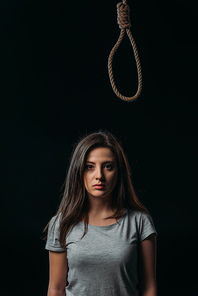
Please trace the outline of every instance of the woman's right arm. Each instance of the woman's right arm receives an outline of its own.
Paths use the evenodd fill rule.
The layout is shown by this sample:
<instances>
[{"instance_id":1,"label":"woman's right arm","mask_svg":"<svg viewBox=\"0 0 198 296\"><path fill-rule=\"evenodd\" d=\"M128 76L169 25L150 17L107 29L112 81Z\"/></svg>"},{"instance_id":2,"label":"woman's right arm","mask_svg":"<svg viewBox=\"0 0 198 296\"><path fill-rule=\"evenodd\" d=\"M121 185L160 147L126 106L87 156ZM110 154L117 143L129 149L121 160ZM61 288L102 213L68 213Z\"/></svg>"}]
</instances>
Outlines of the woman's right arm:
<instances>
[{"instance_id":1,"label":"woman's right arm","mask_svg":"<svg viewBox=\"0 0 198 296\"><path fill-rule=\"evenodd\" d=\"M47 296L65 296L65 289L67 282L67 272L68 268L66 252L61 252L61 253L49 251L49 281L48 292Z\"/></svg>"}]
</instances>

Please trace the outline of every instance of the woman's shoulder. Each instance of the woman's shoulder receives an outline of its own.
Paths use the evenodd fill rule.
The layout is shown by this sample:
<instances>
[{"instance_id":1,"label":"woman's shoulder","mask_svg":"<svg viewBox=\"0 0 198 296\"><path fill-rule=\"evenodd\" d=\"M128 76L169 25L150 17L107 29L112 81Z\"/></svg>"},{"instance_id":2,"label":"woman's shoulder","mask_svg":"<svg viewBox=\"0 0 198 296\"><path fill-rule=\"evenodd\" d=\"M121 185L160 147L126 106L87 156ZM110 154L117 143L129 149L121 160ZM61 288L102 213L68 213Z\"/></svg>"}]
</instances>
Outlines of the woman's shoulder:
<instances>
[{"instance_id":1,"label":"woman's shoulder","mask_svg":"<svg viewBox=\"0 0 198 296\"><path fill-rule=\"evenodd\" d=\"M61 215L60 214L52 217L49 223L48 228L48 232L46 244L45 249L50 250L48 251L61 252L66 250L62 248L59 241L59 233L60 219Z\"/></svg>"},{"instance_id":2,"label":"woman's shoulder","mask_svg":"<svg viewBox=\"0 0 198 296\"><path fill-rule=\"evenodd\" d=\"M58 229L60 225L61 213L59 214L57 214L52 217L49 223L49 227L48 228L49 230L54 229Z\"/></svg>"},{"instance_id":3,"label":"woman's shoulder","mask_svg":"<svg viewBox=\"0 0 198 296\"><path fill-rule=\"evenodd\" d=\"M141 241L151 234L154 233L157 235L156 229L152 218L150 214L151 213L145 212L147 211L131 210L129 208L128 213L128 215L129 225L133 226L136 225L136 229L138 230L140 241Z\"/></svg>"},{"instance_id":4,"label":"woman's shoulder","mask_svg":"<svg viewBox=\"0 0 198 296\"><path fill-rule=\"evenodd\" d=\"M151 216L147 211L141 210L143 211L139 210L127 209L127 213L129 217L135 219L139 219L150 218Z\"/></svg>"},{"instance_id":5,"label":"woman's shoulder","mask_svg":"<svg viewBox=\"0 0 198 296\"><path fill-rule=\"evenodd\" d=\"M131 223L135 223L135 224L140 226L143 225L154 225L153 220L149 212L145 211L136 210L128 209L127 212L128 219Z\"/></svg>"}]
</instances>

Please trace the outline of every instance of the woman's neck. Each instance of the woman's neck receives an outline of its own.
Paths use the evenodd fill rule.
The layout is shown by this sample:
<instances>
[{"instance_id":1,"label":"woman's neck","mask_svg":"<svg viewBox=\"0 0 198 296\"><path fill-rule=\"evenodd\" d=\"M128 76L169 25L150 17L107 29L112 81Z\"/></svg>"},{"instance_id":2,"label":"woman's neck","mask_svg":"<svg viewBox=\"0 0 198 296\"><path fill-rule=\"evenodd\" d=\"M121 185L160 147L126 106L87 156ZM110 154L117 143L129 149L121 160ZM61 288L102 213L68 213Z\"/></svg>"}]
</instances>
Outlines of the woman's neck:
<instances>
[{"instance_id":1,"label":"woman's neck","mask_svg":"<svg viewBox=\"0 0 198 296\"><path fill-rule=\"evenodd\" d=\"M112 202L112 198L110 197L100 198L102 197L88 197L88 213L94 215L101 215L115 212L115 210L113 208Z\"/></svg>"}]
</instances>

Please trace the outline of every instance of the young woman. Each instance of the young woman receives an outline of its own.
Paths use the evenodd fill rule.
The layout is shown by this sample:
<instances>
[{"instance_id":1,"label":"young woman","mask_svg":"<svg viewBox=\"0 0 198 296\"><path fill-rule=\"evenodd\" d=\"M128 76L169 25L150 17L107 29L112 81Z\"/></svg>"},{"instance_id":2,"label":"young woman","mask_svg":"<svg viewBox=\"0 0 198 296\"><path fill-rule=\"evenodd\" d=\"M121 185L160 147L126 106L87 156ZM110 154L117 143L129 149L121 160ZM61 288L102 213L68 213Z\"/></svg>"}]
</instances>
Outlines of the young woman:
<instances>
[{"instance_id":1,"label":"young woman","mask_svg":"<svg viewBox=\"0 0 198 296\"><path fill-rule=\"evenodd\" d=\"M99 132L88 135L79 142L74 151L67 174L63 198L56 215L51 220L47 226L48 232L46 247L49 252L50 278L49 279L48 296L152 296L157 296L156 277L156 231L151 217L148 212L138 199L132 185L129 165L123 149L113 135L107 132Z\"/></svg>"}]
</instances>

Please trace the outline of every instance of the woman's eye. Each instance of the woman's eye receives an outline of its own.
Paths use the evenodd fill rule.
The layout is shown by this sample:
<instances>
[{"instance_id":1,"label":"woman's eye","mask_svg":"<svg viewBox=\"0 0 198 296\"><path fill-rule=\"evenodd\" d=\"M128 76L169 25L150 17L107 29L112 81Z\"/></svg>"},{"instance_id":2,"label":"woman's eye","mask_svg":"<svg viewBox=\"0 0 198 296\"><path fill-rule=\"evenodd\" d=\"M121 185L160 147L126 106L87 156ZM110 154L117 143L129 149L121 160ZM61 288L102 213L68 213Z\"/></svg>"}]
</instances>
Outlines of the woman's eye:
<instances>
[{"instance_id":1,"label":"woman's eye","mask_svg":"<svg viewBox=\"0 0 198 296\"><path fill-rule=\"evenodd\" d=\"M88 165L87 164L86 169L90 170L94 167L92 165Z\"/></svg>"},{"instance_id":2,"label":"woman's eye","mask_svg":"<svg viewBox=\"0 0 198 296\"><path fill-rule=\"evenodd\" d=\"M113 166L112 168L112 165L106 164L108 165L104 165L104 169L105 168L109 170L112 170Z\"/></svg>"}]
</instances>

